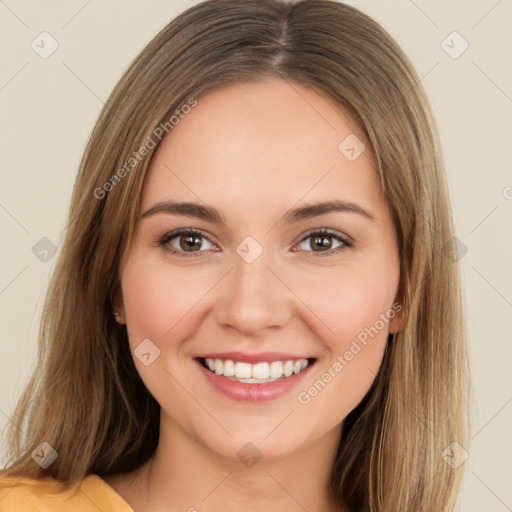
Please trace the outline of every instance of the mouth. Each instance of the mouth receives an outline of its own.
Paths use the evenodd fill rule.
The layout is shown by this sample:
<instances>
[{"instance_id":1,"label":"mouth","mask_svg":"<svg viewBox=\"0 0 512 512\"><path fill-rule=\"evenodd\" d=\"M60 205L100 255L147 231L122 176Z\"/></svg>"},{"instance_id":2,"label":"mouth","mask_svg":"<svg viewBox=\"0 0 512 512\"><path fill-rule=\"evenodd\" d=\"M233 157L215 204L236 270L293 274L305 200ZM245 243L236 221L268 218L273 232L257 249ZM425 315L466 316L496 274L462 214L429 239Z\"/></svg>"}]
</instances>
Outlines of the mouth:
<instances>
[{"instance_id":1,"label":"mouth","mask_svg":"<svg viewBox=\"0 0 512 512\"><path fill-rule=\"evenodd\" d=\"M219 377L223 377L228 380L246 384L261 385L277 381L285 380L303 372L315 364L317 358L303 358L287 359L268 361L261 361L254 364L244 361L238 361L231 359L222 359L206 357L197 357L196 360L209 372Z\"/></svg>"}]
</instances>

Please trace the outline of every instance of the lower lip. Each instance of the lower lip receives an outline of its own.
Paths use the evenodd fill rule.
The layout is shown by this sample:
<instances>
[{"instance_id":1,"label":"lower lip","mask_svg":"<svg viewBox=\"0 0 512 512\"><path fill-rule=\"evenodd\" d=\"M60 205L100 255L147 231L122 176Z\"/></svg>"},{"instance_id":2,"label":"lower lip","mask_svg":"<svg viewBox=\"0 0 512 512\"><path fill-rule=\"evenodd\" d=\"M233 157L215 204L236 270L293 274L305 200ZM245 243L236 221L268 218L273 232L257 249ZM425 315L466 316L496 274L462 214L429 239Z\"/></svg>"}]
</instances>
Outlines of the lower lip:
<instances>
[{"instance_id":1,"label":"lower lip","mask_svg":"<svg viewBox=\"0 0 512 512\"><path fill-rule=\"evenodd\" d=\"M232 380L220 375L214 373L204 367L199 360L195 360L200 370L210 384L216 389L228 397L235 400L249 402L264 402L276 399L288 392L300 383L315 363L309 363L307 367L298 373L286 378L278 379L272 382L256 384L245 383Z\"/></svg>"}]
</instances>

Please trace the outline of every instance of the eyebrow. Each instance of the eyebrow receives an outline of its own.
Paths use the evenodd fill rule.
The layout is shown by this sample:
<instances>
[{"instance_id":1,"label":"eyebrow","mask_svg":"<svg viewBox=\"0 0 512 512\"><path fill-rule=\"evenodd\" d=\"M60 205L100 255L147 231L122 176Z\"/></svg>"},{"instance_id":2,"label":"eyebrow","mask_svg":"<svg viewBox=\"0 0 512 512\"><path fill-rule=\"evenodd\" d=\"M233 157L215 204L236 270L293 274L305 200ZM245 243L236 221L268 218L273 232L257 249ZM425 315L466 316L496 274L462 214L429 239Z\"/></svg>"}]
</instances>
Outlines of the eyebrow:
<instances>
[{"instance_id":1,"label":"eyebrow","mask_svg":"<svg viewBox=\"0 0 512 512\"><path fill-rule=\"evenodd\" d=\"M161 213L181 216L194 217L217 224L225 224L225 219L221 212L210 206L192 202L185 202L163 201L157 203L142 214L141 218L146 218ZM358 205L354 203L337 200L323 202L309 205L289 210L283 217L285 223L294 223L306 219L333 212L353 213L358 214L372 221L375 221L375 216L370 212Z\"/></svg>"}]
</instances>

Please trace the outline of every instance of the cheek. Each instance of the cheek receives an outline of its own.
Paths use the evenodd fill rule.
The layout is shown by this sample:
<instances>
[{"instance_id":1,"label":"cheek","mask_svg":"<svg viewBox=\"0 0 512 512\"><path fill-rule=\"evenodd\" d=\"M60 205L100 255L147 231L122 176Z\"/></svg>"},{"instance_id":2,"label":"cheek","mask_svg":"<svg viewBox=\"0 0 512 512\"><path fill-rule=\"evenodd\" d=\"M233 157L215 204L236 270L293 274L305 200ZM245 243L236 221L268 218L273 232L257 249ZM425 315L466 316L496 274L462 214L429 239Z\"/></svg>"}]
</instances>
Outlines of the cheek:
<instances>
[{"instance_id":1,"label":"cheek","mask_svg":"<svg viewBox=\"0 0 512 512\"><path fill-rule=\"evenodd\" d=\"M363 398L370 388L380 368L388 338L389 322L396 314L392 307L398 285L399 275L399 267L398 260L382 258L383 263L366 261L359 265L355 264L313 276L304 273L296 282L297 295L304 298L310 310L311 325L316 324L316 333L322 332L322 341L328 350L326 357L319 361L317 380L312 383L312 387L301 390L304 394L297 397L300 404L310 403L315 415L330 417L329 421L337 422L351 411ZM329 403L337 405L329 411Z\"/></svg>"},{"instance_id":2,"label":"cheek","mask_svg":"<svg viewBox=\"0 0 512 512\"><path fill-rule=\"evenodd\" d=\"M308 417L316 418L326 430L333 428L345 419L348 414L355 409L369 391L379 370L386 344L386 337L380 333L365 346L359 342L349 343L345 351L341 351L331 360L326 362L319 367L313 379L299 391L296 398L298 403L302 406L301 412Z\"/></svg>"},{"instance_id":3,"label":"cheek","mask_svg":"<svg viewBox=\"0 0 512 512\"><path fill-rule=\"evenodd\" d=\"M151 259L135 258L126 264L123 274L123 298L128 330L130 334L130 344L135 345L147 337L160 346L167 337L175 337L178 332L182 334L183 329L190 323L186 321L198 311L196 307L204 297L206 292L215 285L215 276L203 268L186 268L172 267L164 262Z\"/></svg>"},{"instance_id":4,"label":"cheek","mask_svg":"<svg viewBox=\"0 0 512 512\"><path fill-rule=\"evenodd\" d=\"M389 266L365 265L348 265L344 268L324 270L314 274L302 273L296 277L292 285L298 296L302 298L310 311L309 316L313 323L315 318L325 326L326 337L324 341L335 351L344 350L347 343L356 338L362 333L361 338L364 338L364 332L376 324L379 331L387 331L389 319L382 326L381 315L386 313L393 304L398 284L398 269Z\"/></svg>"},{"instance_id":5,"label":"cheek","mask_svg":"<svg viewBox=\"0 0 512 512\"><path fill-rule=\"evenodd\" d=\"M335 426L341 421L359 404L371 387L380 368L388 338L389 322L395 313L392 308L395 290L395 286L385 286L391 275L384 273L365 271L357 272L352 268L350 272L339 272L320 286L316 283L314 290L308 297L308 305L329 329L320 328L323 333L322 341L328 350L325 357L320 360L314 379L301 389L297 395L298 404L304 405L308 415L322 419L322 423L326 428Z\"/></svg>"},{"instance_id":6,"label":"cheek","mask_svg":"<svg viewBox=\"0 0 512 512\"><path fill-rule=\"evenodd\" d=\"M322 306L318 308L319 315L330 330L329 335L323 340L329 349L330 359L325 364L330 366L336 361L340 363L334 370L348 378L351 387L356 387L360 384L366 389L371 383L372 376L369 368L376 374L380 365L388 335L389 317L386 313L391 305L389 296L376 289L372 290L370 284L352 274L350 278L344 279L336 293L325 294ZM322 301L318 296L317 305Z\"/></svg>"},{"instance_id":7,"label":"cheek","mask_svg":"<svg viewBox=\"0 0 512 512\"><path fill-rule=\"evenodd\" d=\"M147 388L164 410L169 411L176 417L184 417L186 422L198 412L186 391L176 380L183 364L183 355L180 350L181 342L193 336L201 322L200 316L206 293L213 287L217 279L212 274L196 267L182 268L172 267L160 259L136 257L127 261L122 278L123 297L129 342L135 366L139 375ZM137 357L137 352L141 353L142 342L148 338L159 350L158 356L154 348L150 348L152 361L147 365ZM184 381L182 377L178 377L178 382Z\"/></svg>"}]
</instances>

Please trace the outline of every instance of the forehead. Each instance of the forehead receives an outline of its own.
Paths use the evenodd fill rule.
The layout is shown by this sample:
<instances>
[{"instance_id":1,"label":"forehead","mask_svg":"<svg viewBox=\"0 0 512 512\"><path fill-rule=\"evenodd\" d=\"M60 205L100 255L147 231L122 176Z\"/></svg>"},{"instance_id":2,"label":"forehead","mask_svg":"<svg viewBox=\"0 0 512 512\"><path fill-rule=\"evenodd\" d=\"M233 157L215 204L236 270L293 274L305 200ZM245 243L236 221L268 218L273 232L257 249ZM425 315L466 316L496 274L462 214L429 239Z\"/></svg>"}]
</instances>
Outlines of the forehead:
<instances>
[{"instance_id":1,"label":"forehead","mask_svg":"<svg viewBox=\"0 0 512 512\"><path fill-rule=\"evenodd\" d=\"M302 199L309 202L334 198L359 202L363 206L378 212L379 204L382 200L375 173L372 155L359 127L328 97L298 84L282 80L273 79L265 82L255 82L230 85L199 97L197 106L178 123L162 141L150 165L142 199L142 209L163 199L188 200L202 200L221 208L238 207L246 212L249 204L259 212L284 203L289 207ZM354 152L346 153L347 148L360 152L364 143L367 148L354 160Z\"/></svg>"}]
</instances>

